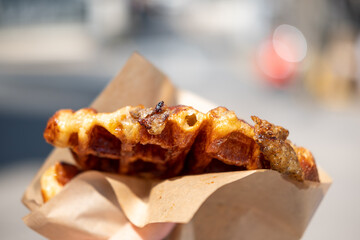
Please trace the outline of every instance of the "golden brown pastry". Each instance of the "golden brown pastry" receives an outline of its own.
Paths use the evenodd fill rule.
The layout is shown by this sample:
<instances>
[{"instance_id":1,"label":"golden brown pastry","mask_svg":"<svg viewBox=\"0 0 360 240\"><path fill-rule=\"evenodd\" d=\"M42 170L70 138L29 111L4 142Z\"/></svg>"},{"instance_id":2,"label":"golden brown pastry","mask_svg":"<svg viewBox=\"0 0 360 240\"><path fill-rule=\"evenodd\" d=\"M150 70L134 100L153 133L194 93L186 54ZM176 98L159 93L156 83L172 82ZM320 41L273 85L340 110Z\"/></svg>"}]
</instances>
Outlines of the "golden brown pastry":
<instances>
[{"instance_id":1,"label":"golden brown pastry","mask_svg":"<svg viewBox=\"0 0 360 240\"><path fill-rule=\"evenodd\" d=\"M77 175L80 171L76 166L67 163L61 162L57 162L57 163L46 170L41 177L40 181L41 191L44 202L46 202L52 198L62 190L63 186L67 184L73 177Z\"/></svg>"},{"instance_id":2,"label":"golden brown pastry","mask_svg":"<svg viewBox=\"0 0 360 240\"><path fill-rule=\"evenodd\" d=\"M218 107L208 112L204 121L202 129L196 139L191 151L188 156L187 167L187 172L192 173L213 172L228 170L249 170L267 168L268 164L263 157L259 146L254 140L254 128L243 120L238 119L234 112L222 107Z\"/></svg>"},{"instance_id":3,"label":"golden brown pastry","mask_svg":"<svg viewBox=\"0 0 360 240\"><path fill-rule=\"evenodd\" d=\"M184 106L167 107L161 102L154 108L147 108L143 106L125 107L111 113L98 113L92 109L82 109L75 112L71 110L60 110L50 119L44 133L45 140L58 147L70 147L75 159L82 169L93 169L128 174L135 174L143 176L166 178L178 175L183 168L184 160L198 133L206 115L190 107Z\"/></svg>"},{"instance_id":4,"label":"golden brown pastry","mask_svg":"<svg viewBox=\"0 0 360 240\"><path fill-rule=\"evenodd\" d=\"M285 129L254 116L252 118L255 123L255 127L238 118L234 112L222 107L216 108L204 114L188 106L180 106L168 107L162 101L154 108L146 108L142 105L134 107L125 107L111 113L98 113L92 109L82 109L75 112L71 110L60 110L50 119L44 133L45 140L58 147L69 147L76 161L83 170L91 169L146 177L167 178L182 174L242 170L266 169L271 168L299 181L307 180L319 181L315 161L310 152L305 148L293 146L287 138L289 132Z\"/></svg>"},{"instance_id":5,"label":"golden brown pastry","mask_svg":"<svg viewBox=\"0 0 360 240\"><path fill-rule=\"evenodd\" d=\"M298 147L294 145L292 145L297 155L297 157L304 175L304 179L306 180L319 182L319 177L317 168L314 157L313 156L311 152L307 149L303 147Z\"/></svg>"}]
</instances>

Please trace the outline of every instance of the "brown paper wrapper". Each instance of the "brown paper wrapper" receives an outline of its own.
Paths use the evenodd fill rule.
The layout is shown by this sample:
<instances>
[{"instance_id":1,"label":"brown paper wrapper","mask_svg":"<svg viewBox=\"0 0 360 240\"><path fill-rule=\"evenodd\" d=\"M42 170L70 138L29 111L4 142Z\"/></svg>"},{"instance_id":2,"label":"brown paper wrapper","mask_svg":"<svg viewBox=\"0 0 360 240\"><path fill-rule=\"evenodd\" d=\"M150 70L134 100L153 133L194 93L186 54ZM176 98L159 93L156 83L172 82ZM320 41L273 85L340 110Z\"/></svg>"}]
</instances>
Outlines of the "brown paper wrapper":
<instances>
[{"instance_id":1,"label":"brown paper wrapper","mask_svg":"<svg viewBox=\"0 0 360 240\"><path fill-rule=\"evenodd\" d=\"M162 181L141 179L134 177L89 171L79 175L67 184L61 192L45 204L42 200L39 179L43 172L58 160L75 163L68 149L54 149L24 193L22 201L32 212L22 219L29 227L46 237L52 239L109 239L129 222L141 228L150 223L174 222L179 224L167 238L172 240L211 239L294 239L300 238L331 183L330 177L323 171L319 169L320 183L310 182L301 183L291 180L272 170L243 171L185 176ZM127 105L136 105L155 106L158 101L164 100L167 105L181 104L190 105L204 112L215 106L211 103L193 94L176 89L164 74L138 54L134 54L128 61L122 70L100 94L90 106L101 112L110 112Z\"/></svg>"}]
</instances>

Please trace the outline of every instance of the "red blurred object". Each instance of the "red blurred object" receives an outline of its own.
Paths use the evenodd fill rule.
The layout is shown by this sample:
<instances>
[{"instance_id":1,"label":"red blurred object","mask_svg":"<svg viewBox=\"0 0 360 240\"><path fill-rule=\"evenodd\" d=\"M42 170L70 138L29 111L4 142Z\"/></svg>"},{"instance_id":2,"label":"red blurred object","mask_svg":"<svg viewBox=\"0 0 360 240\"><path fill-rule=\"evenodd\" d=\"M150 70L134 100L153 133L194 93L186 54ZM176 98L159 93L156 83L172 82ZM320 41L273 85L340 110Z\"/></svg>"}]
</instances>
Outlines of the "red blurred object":
<instances>
[{"instance_id":1,"label":"red blurred object","mask_svg":"<svg viewBox=\"0 0 360 240\"><path fill-rule=\"evenodd\" d=\"M294 77L297 67L297 63L288 61L280 57L277 53L274 48L273 42L271 40L267 40L259 47L256 62L258 68L261 74L265 80L273 86L278 87L283 87L288 85Z\"/></svg>"}]
</instances>

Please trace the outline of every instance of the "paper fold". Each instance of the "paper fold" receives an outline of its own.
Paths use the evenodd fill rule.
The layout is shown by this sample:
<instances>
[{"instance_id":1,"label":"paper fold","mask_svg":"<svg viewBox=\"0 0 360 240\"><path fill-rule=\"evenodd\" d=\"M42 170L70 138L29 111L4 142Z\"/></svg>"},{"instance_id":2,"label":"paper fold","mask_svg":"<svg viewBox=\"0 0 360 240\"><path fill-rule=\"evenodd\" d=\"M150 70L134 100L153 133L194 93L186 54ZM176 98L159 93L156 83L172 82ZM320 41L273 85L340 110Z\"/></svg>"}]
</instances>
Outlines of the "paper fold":
<instances>
[{"instance_id":1,"label":"paper fold","mask_svg":"<svg viewBox=\"0 0 360 240\"><path fill-rule=\"evenodd\" d=\"M34 230L51 239L108 239L130 220L135 226L142 227L149 223L166 222L185 223L180 226L170 235L169 239L189 239L189 235L196 239L263 239L272 236L276 239L285 239L300 238L331 183L331 180L324 171L320 171L321 183L309 182L302 183L291 180L272 170L243 171L185 176L162 181L140 179L140 178L89 171L81 174L68 183L60 193L44 205L41 197L39 179L43 172L51 165L60 160L75 162L67 149L54 149L24 193L23 202L32 212L23 219L25 223ZM90 106L102 112L110 112L127 105L136 105L155 106L158 101L164 100L168 105L181 104L191 105L204 112L214 107L212 103L186 91L179 91L170 82L167 77L141 56L135 53L125 65L123 69L94 101Z\"/></svg>"}]
</instances>

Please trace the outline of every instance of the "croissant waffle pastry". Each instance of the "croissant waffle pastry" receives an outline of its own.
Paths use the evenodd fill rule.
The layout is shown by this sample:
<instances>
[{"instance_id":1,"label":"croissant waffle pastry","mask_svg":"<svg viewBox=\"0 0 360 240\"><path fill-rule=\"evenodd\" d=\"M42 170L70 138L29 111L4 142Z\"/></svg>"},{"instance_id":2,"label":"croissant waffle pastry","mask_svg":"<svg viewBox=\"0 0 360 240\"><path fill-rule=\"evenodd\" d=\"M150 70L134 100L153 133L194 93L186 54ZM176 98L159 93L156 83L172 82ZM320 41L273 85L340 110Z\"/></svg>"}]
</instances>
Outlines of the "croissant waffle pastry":
<instances>
[{"instance_id":1,"label":"croissant waffle pastry","mask_svg":"<svg viewBox=\"0 0 360 240\"><path fill-rule=\"evenodd\" d=\"M254 116L252 118L256 125L253 126L238 118L234 112L222 107L215 108L204 114L191 107L181 105L169 107L160 101L155 108L146 108L141 105L133 107L128 106L111 113L98 113L93 109L85 108L75 112L71 110L60 110L49 119L44 135L46 141L58 147L66 147L70 149L79 167L83 170L96 170L154 178L167 178L180 175L224 171L266 169L272 169L299 181L307 180L314 181L319 181L318 174L315 161L310 151L302 147L297 147L287 139L289 132L285 129Z\"/></svg>"},{"instance_id":2,"label":"croissant waffle pastry","mask_svg":"<svg viewBox=\"0 0 360 240\"><path fill-rule=\"evenodd\" d=\"M80 173L80 170L75 166L74 165L63 162L56 162L56 163L45 171L42 175L40 180L41 192L44 202L46 202L58 194L69 181L78 174Z\"/></svg>"}]
</instances>

